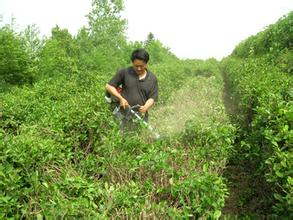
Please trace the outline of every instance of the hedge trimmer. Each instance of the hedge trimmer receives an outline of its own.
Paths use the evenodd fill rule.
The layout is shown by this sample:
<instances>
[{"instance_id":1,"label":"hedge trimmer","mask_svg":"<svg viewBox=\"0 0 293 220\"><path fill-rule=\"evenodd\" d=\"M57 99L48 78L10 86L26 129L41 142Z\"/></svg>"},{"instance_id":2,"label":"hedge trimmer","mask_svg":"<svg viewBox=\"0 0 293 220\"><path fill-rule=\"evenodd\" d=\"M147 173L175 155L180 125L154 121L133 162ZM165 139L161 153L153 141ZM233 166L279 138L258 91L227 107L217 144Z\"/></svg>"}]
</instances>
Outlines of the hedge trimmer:
<instances>
[{"instance_id":1,"label":"hedge trimmer","mask_svg":"<svg viewBox=\"0 0 293 220\"><path fill-rule=\"evenodd\" d=\"M120 110L122 108L119 106L115 107L113 113L116 117L122 121L130 122L133 118L135 118L147 128L154 136L154 137L156 140L160 138L160 135L156 132L155 131L152 126L143 119L139 113L139 111L140 105L135 105L127 108L125 114L122 114Z\"/></svg>"}]
</instances>

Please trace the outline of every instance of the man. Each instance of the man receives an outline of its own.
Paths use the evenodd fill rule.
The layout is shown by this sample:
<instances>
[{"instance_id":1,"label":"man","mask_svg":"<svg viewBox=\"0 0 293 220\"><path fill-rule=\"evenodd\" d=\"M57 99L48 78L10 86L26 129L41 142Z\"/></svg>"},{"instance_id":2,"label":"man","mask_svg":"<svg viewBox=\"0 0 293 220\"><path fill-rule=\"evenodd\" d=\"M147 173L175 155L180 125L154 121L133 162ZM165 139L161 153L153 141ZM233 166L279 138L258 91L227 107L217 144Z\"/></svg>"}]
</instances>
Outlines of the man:
<instances>
[{"instance_id":1,"label":"man","mask_svg":"<svg viewBox=\"0 0 293 220\"><path fill-rule=\"evenodd\" d=\"M139 105L139 113L143 116L145 121L149 120L148 119L148 111L154 104L158 98L158 85L156 76L152 72L147 69L147 64L149 60L149 55L147 51L143 49L137 49L132 52L131 56L132 66L119 70L116 74L106 85L106 91L117 99L120 105L122 112L128 108L135 105ZM116 89L122 85L122 91L120 94Z\"/></svg>"}]
</instances>

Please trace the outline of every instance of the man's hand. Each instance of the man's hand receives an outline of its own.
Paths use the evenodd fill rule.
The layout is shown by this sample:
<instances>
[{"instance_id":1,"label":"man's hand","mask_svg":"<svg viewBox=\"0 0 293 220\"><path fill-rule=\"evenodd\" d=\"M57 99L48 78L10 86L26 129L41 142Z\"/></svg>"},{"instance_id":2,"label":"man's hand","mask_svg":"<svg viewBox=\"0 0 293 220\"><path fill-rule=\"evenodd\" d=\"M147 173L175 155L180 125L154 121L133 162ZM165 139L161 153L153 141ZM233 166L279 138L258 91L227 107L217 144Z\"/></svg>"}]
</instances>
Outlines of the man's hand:
<instances>
[{"instance_id":1,"label":"man's hand","mask_svg":"<svg viewBox=\"0 0 293 220\"><path fill-rule=\"evenodd\" d=\"M124 109L129 106L128 101L122 97L120 93L117 91L115 87L108 84L106 84L106 89L110 94L114 96L118 99L119 99L120 105L123 109Z\"/></svg>"},{"instance_id":2,"label":"man's hand","mask_svg":"<svg viewBox=\"0 0 293 220\"><path fill-rule=\"evenodd\" d=\"M140 106L139 111L140 113L145 114L147 112L148 108L145 106Z\"/></svg>"},{"instance_id":3,"label":"man's hand","mask_svg":"<svg viewBox=\"0 0 293 220\"><path fill-rule=\"evenodd\" d=\"M122 97L120 100L120 105L123 109L127 109L125 108L129 106L129 105L127 100Z\"/></svg>"},{"instance_id":4,"label":"man's hand","mask_svg":"<svg viewBox=\"0 0 293 220\"><path fill-rule=\"evenodd\" d=\"M144 114L154 105L154 101L151 97L150 99L148 99L144 105L140 107L139 112L143 114Z\"/></svg>"}]
</instances>

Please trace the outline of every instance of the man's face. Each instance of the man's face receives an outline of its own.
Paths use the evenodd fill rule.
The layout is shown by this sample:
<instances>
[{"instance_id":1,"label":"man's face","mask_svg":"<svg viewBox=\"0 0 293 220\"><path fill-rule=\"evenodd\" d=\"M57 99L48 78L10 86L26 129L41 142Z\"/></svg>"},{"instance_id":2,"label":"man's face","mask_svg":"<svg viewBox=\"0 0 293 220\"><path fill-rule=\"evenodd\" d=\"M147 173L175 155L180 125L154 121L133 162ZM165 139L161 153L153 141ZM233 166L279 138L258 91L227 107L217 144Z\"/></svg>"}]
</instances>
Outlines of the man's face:
<instances>
[{"instance_id":1,"label":"man's face","mask_svg":"<svg viewBox=\"0 0 293 220\"><path fill-rule=\"evenodd\" d=\"M133 67L135 71L138 75L143 75L145 73L147 65L146 67L146 65L145 61L137 59L135 59L132 64L133 64Z\"/></svg>"}]
</instances>

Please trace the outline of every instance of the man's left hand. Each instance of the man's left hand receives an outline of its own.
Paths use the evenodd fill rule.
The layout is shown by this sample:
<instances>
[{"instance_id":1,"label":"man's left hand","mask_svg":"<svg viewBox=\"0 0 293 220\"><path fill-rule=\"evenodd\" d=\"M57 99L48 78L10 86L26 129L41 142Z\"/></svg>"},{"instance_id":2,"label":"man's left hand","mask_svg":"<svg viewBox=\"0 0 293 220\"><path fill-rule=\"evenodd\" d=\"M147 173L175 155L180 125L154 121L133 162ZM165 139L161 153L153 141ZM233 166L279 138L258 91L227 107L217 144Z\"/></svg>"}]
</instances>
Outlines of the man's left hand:
<instances>
[{"instance_id":1,"label":"man's left hand","mask_svg":"<svg viewBox=\"0 0 293 220\"><path fill-rule=\"evenodd\" d=\"M139 111L140 113L145 114L147 111L148 110L147 107L143 106L140 106Z\"/></svg>"}]
</instances>

